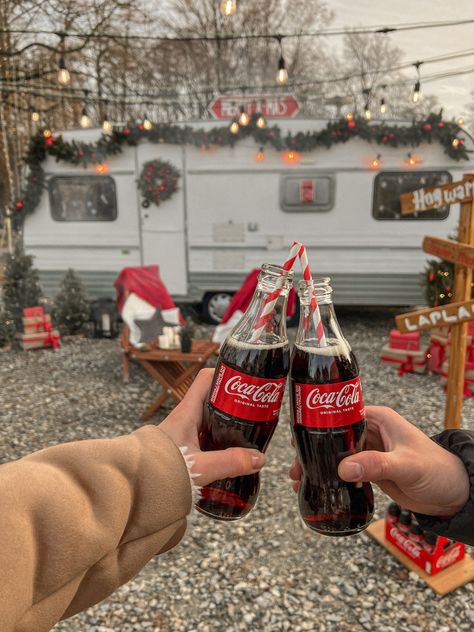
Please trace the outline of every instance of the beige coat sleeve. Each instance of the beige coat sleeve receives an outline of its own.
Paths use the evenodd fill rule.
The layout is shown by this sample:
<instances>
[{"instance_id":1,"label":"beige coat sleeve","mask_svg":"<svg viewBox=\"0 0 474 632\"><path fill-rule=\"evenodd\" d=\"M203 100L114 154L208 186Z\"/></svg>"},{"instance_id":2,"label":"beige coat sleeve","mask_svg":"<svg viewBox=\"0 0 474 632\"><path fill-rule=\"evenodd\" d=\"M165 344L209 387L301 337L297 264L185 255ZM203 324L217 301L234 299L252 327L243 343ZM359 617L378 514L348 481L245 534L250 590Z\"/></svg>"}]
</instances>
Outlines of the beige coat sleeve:
<instances>
[{"instance_id":1,"label":"beige coat sleeve","mask_svg":"<svg viewBox=\"0 0 474 632\"><path fill-rule=\"evenodd\" d=\"M184 459L175 445L158 427L146 426L129 435L110 440L81 441L52 447L0 466L0 632L46 632L60 619L69 617L107 597L119 586L132 578L155 555L171 548L179 542L186 528L186 517L191 508L192 496L190 481Z\"/></svg>"}]
</instances>

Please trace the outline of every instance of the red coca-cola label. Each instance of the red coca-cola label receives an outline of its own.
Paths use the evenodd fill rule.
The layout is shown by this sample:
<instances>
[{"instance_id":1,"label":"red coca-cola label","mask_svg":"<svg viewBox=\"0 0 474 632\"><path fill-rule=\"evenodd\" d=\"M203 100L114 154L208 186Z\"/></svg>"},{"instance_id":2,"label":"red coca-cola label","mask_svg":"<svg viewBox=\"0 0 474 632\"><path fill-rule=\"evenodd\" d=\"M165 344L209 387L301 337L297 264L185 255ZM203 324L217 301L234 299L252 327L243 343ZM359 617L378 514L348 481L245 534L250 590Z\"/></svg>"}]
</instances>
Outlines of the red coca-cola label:
<instances>
[{"instance_id":1,"label":"red coca-cola label","mask_svg":"<svg viewBox=\"0 0 474 632\"><path fill-rule=\"evenodd\" d=\"M306 427L329 428L345 426L358 422L365 417L365 412L360 381L358 377L348 381L328 384L312 384L294 383L294 405L295 423Z\"/></svg>"},{"instance_id":2,"label":"red coca-cola label","mask_svg":"<svg viewBox=\"0 0 474 632\"><path fill-rule=\"evenodd\" d=\"M214 384L211 392L210 403L218 409L231 416L251 421L260 422L274 421L278 419L285 386L286 378L275 379L271 380L252 376L236 371L222 362L217 370Z\"/></svg>"}]
</instances>

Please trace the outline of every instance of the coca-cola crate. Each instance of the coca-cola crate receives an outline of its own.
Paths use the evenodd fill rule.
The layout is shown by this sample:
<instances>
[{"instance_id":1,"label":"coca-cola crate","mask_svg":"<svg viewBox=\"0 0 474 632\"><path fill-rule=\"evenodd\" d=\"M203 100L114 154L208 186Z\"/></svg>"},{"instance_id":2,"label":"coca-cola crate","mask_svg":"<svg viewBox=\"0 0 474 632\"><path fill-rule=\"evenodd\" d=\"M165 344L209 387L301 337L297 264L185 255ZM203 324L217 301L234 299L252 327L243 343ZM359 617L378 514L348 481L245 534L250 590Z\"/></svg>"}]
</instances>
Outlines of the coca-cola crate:
<instances>
[{"instance_id":1,"label":"coca-cola crate","mask_svg":"<svg viewBox=\"0 0 474 632\"><path fill-rule=\"evenodd\" d=\"M436 542L433 546L425 548L423 545L423 541L417 542L412 539L399 528L398 524L385 519L385 538L402 552L424 571L429 575L434 575L451 565L461 560L465 557L465 544L453 541L441 536L437 537Z\"/></svg>"}]
</instances>

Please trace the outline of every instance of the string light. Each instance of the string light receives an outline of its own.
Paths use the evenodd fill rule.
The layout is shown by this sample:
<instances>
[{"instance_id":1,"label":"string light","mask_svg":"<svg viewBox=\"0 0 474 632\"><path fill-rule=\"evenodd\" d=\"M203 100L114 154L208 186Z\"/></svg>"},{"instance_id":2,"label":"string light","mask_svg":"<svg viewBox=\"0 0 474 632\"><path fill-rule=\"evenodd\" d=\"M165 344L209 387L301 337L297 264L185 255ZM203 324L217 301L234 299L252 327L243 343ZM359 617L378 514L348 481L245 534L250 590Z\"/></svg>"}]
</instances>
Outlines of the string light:
<instances>
[{"instance_id":1,"label":"string light","mask_svg":"<svg viewBox=\"0 0 474 632\"><path fill-rule=\"evenodd\" d=\"M64 86L69 84L71 79L70 74L66 67L64 58L61 54L59 61L58 78L58 82L62 85Z\"/></svg>"},{"instance_id":2,"label":"string light","mask_svg":"<svg viewBox=\"0 0 474 632\"><path fill-rule=\"evenodd\" d=\"M151 121L148 117L146 113L145 113L142 125L143 125L143 127L146 131L150 131L153 127L153 123Z\"/></svg>"},{"instance_id":3,"label":"string light","mask_svg":"<svg viewBox=\"0 0 474 632\"><path fill-rule=\"evenodd\" d=\"M364 116L367 121L370 121L372 118L372 113L370 109L370 90L366 88L362 91L365 97Z\"/></svg>"},{"instance_id":4,"label":"string light","mask_svg":"<svg viewBox=\"0 0 474 632\"><path fill-rule=\"evenodd\" d=\"M420 73L419 69L421 65L424 62L419 62L419 61L412 65L414 65L416 69L417 73L417 80L415 83L413 92L412 99L415 104L418 103L421 99L421 88Z\"/></svg>"},{"instance_id":5,"label":"string light","mask_svg":"<svg viewBox=\"0 0 474 632\"><path fill-rule=\"evenodd\" d=\"M107 114L105 114L102 123L102 129L105 134L109 134L113 131L113 127L112 123L108 120Z\"/></svg>"},{"instance_id":6,"label":"string light","mask_svg":"<svg viewBox=\"0 0 474 632\"><path fill-rule=\"evenodd\" d=\"M458 138L454 138L452 142L452 146L455 148L459 147L460 141Z\"/></svg>"},{"instance_id":7,"label":"string light","mask_svg":"<svg viewBox=\"0 0 474 632\"><path fill-rule=\"evenodd\" d=\"M279 43L280 49L280 56L278 62L278 68L276 78L277 83L284 86L288 81L288 73L283 55L282 42L282 37L283 36L279 35L275 37Z\"/></svg>"},{"instance_id":8,"label":"string light","mask_svg":"<svg viewBox=\"0 0 474 632\"><path fill-rule=\"evenodd\" d=\"M250 118L246 111L245 112L244 106L241 106L240 111L240 115L238 123L242 126L244 127L248 125L250 121Z\"/></svg>"},{"instance_id":9,"label":"string light","mask_svg":"<svg viewBox=\"0 0 474 632\"><path fill-rule=\"evenodd\" d=\"M459 126L463 126L465 123L465 121L463 117L459 117L456 121L456 122Z\"/></svg>"},{"instance_id":10,"label":"string light","mask_svg":"<svg viewBox=\"0 0 474 632\"><path fill-rule=\"evenodd\" d=\"M299 162L300 158L300 154L296 151L290 149L283 154L284 160L289 163L295 163Z\"/></svg>"},{"instance_id":11,"label":"string light","mask_svg":"<svg viewBox=\"0 0 474 632\"><path fill-rule=\"evenodd\" d=\"M406 158L405 163L406 164L410 166L414 166L423 162L422 161L420 158L414 156L410 153L408 153Z\"/></svg>"},{"instance_id":12,"label":"string light","mask_svg":"<svg viewBox=\"0 0 474 632\"><path fill-rule=\"evenodd\" d=\"M224 0L221 4L221 13L226 17L230 17L234 15L236 11L237 7L237 5L236 0Z\"/></svg>"},{"instance_id":13,"label":"string light","mask_svg":"<svg viewBox=\"0 0 474 632\"><path fill-rule=\"evenodd\" d=\"M38 111L37 111L35 107L31 108L31 118L32 122L36 123L39 122L40 118L40 115Z\"/></svg>"},{"instance_id":14,"label":"string light","mask_svg":"<svg viewBox=\"0 0 474 632\"><path fill-rule=\"evenodd\" d=\"M266 122L264 117L260 114L257 119L256 124L256 126L260 129L264 129L266 126Z\"/></svg>"},{"instance_id":15,"label":"string light","mask_svg":"<svg viewBox=\"0 0 474 632\"><path fill-rule=\"evenodd\" d=\"M382 96L380 103L380 112L383 116L385 114L387 110L387 106L385 102L385 100Z\"/></svg>"},{"instance_id":16,"label":"string light","mask_svg":"<svg viewBox=\"0 0 474 632\"><path fill-rule=\"evenodd\" d=\"M46 128L47 129L44 129L42 133L44 138L47 139L52 137L52 131L50 129Z\"/></svg>"},{"instance_id":17,"label":"string light","mask_svg":"<svg viewBox=\"0 0 474 632\"><path fill-rule=\"evenodd\" d=\"M259 162L263 162L265 159L264 147L260 147L258 152L256 155L256 161Z\"/></svg>"},{"instance_id":18,"label":"string light","mask_svg":"<svg viewBox=\"0 0 474 632\"><path fill-rule=\"evenodd\" d=\"M85 129L85 128L89 128L91 125L91 120L87 112L87 110L85 106L84 107L81 115L80 122L80 126Z\"/></svg>"},{"instance_id":19,"label":"string light","mask_svg":"<svg viewBox=\"0 0 474 632\"><path fill-rule=\"evenodd\" d=\"M97 174L100 175L106 175L109 171L109 165L106 163L98 163L94 165L94 169Z\"/></svg>"},{"instance_id":20,"label":"string light","mask_svg":"<svg viewBox=\"0 0 474 632\"><path fill-rule=\"evenodd\" d=\"M379 169L381 165L381 154L377 154L376 158L373 159L370 164L371 168L375 169Z\"/></svg>"},{"instance_id":21,"label":"string light","mask_svg":"<svg viewBox=\"0 0 474 632\"><path fill-rule=\"evenodd\" d=\"M237 134L238 133L240 128L238 122L234 119L231 124L229 128L230 133L235 134Z\"/></svg>"},{"instance_id":22,"label":"string light","mask_svg":"<svg viewBox=\"0 0 474 632\"><path fill-rule=\"evenodd\" d=\"M353 116L352 112L350 112L346 114L345 117L347 121L351 121L353 120Z\"/></svg>"}]
</instances>

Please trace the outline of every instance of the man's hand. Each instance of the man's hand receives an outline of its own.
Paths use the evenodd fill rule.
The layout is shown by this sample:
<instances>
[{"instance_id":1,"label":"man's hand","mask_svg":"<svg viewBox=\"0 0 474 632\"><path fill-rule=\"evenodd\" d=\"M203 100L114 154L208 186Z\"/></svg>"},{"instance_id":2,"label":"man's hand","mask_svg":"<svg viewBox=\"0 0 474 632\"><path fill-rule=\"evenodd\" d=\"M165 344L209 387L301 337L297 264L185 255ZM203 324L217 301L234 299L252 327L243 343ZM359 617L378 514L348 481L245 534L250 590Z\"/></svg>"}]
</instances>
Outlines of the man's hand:
<instances>
[{"instance_id":1,"label":"man's hand","mask_svg":"<svg viewBox=\"0 0 474 632\"><path fill-rule=\"evenodd\" d=\"M460 459L431 440L422 432L390 408L369 406L366 408L367 420L367 450L347 457L339 463L338 473L341 479L350 482L373 481L397 503L403 507L419 513L436 516L451 516L461 510L469 498L469 480L467 472ZM290 471L296 491L302 473L300 465L296 459Z\"/></svg>"},{"instance_id":2,"label":"man's hand","mask_svg":"<svg viewBox=\"0 0 474 632\"><path fill-rule=\"evenodd\" d=\"M238 447L222 450L201 452L198 438L201 427L204 405L209 392L214 373L214 369L203 369L199 373L184 399L159 426L174 442L179 447L188 447L188 454L194 463L192 470L196 484L203 485L225 478L251 474L259 471L265 463L265 455L257 450Z\"/></svg>"}]
</instances>

